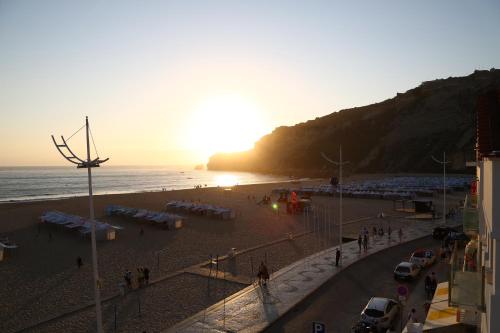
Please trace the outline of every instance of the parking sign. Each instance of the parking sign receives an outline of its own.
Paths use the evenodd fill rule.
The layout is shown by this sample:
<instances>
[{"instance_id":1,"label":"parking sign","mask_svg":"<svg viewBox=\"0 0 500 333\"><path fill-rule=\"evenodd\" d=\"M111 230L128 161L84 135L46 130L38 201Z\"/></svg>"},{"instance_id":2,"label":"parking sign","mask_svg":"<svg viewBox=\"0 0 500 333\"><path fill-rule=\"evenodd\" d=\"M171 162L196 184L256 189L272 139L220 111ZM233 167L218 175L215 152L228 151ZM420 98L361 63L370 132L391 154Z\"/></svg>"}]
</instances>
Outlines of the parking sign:
<instances>
[{"instance_id":1,"label":"parking sign","mask_svg":"<svg viewBox=\"0 0 500 333\"><path fill-rule=\"evenodd\" d=\"M312 332L315 333L326 333L326 325L324 323L318 322L312 322Z\"/></svg>"}]
</instances>

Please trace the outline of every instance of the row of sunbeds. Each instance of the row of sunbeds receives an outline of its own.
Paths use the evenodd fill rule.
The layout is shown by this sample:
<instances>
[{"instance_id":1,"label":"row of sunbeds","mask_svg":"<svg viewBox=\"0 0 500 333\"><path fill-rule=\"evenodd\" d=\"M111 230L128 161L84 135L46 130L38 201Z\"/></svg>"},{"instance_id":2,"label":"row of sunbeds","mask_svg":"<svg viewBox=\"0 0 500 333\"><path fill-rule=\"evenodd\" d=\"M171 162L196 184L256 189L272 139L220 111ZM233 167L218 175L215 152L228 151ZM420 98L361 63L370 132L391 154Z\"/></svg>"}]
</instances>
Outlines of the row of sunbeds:
<instances>
[{"instance_id":1,"label":"row of sunbeds","mask_svg":"<svg viewBox=\"0 0 500 333\"><path fill-rule=\"evenodd\" d=\"M156 225L161 226L168 229L177 229L182 227L183 221L183 217L179 216L179 215L162 212L151 211L144 209L140 209L127 207L116 205L109 205L106 209L106 214L109 216L115 215L118 216L124 216L136 219L138 221L143 221L152 223Z\"/></svg>"},{"instance_id":2,"label":"row of sunbeds","mask_svg":"<svg viewBox=\"0 0 500 333\"><path fill-rule=\"evenodd\" d=\"M235 211L231 209L217 206L209 204L205 204L182 201L171 201L166 204L166 209L177 211L180 211L193 214L210 216L222 219L224 220L233 219L236 217Z\"/></svg>"},{"instance_id":3,"label":"row of sunbeds","mask_svg":"<svg viewBox=\"0 0 500 333\"><path fill-rule=\"evenodd\" d=\"M75 230L84 236L90 235L93 222L91 220L78 216L56 211L47 211L42 214L40 218L41 222L53 225L57 225L69 230ZM116 238L116 230L122 227L113 226L107 223L98 221L94 221L95 223L96 235L97 239L102 239L111 240Z\"/></svg>"}]
</instances>

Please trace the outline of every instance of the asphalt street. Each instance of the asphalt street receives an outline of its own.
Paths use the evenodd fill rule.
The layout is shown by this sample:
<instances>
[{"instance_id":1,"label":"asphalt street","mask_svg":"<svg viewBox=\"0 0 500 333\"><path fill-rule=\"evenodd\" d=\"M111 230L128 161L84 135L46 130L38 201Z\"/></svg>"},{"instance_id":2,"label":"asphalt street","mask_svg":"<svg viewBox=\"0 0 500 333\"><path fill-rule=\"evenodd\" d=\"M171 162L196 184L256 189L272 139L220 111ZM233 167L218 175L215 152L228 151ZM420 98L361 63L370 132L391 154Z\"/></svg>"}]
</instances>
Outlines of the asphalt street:
<instances>
[{"instance_id":1,"label":"asphalt street","mask_svg":"<svg viewBox=\"0 0 500 333\"><path fill-rule=\"evenodd\" d=\"M405 322L408 313L412 308L416 308L418 321L423 322L425 318L424 307L425 300L424 283L425 275L435 271L439 283L447 280L449 268L445 262L440 262L438 257L437 263L421 272L417 280L410 282L400 282L393 279L393 271L396 265L402 261L407 260L415 249L422 248L432 248L437 252L440 246L440 241L433 240L430 236L425 238L400 245L369 256L355 263L336 275L320 288L268 328L265 332L312 332L313 322L320 322L326 324L326 331L344 333L349 332L352 325L359 319L360 313L371 297L376 296L392 298L397 300L397 287L402 284L406 285L409 290L409 296L403 309L402 316ZM398 333L401 327L399 320L394 325Z\"/></svg>"}]
</instances>

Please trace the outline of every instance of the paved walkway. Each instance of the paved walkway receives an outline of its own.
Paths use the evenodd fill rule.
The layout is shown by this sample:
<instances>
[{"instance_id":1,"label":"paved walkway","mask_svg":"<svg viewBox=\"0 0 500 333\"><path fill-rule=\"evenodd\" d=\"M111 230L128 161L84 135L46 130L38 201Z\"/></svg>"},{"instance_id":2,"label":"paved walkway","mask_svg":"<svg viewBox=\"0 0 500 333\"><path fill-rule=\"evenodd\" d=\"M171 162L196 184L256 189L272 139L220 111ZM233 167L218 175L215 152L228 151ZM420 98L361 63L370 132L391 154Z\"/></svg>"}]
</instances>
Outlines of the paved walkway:
<instances>
[{"instance_id":1,"label":"paved walkway","mask_svg":"<svg viewBox=\"0 0 500 333\"><path fill-rule=\"evenodd\" d=\"M300 302L336 274L349 265L369 255L387 248L400 244L396 229L391 240L386 236L377 236L369 242L368 252L359 252L357 241L350 242L343 245L343 267L335 267L335 246L306 258L280 270L273 274L267 287L260 287L256 283L170 328L163 332L257 332L261 331ZM402 242L406 242L430 235L433 229L441 221L422 221L417 225L405 228Z\"/></svg>"}]
</instances>

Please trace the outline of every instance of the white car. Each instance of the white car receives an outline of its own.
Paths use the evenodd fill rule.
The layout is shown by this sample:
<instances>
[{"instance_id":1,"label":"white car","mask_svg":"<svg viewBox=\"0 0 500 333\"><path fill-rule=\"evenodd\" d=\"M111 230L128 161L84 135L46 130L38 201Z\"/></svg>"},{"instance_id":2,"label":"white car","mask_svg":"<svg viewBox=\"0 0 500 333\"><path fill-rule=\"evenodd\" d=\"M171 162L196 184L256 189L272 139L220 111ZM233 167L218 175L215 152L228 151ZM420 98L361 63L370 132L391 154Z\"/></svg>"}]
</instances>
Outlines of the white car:
<instances>
[{"instance_id":1,"label":"white car","mask_svg":"<svg viewBox=\"0 0 500 333\"><path fill-rule=\"evenodd\" d=\"M411 262L401 262L401 263L397 265L394 271L394 278L397 279L412 279L416 278L419 275L421 267Z\"/></svg>"},{"instance_id":2,"label":"white car","mask_svg":"<svg viewBox=\"0 0 500 333\"><path fill-rule=\"evenodd\" d=\"M435 263L436 259L436 255L434 251L429 249L422 249L416 251L412 253L410 260L410 262L411 262L422 267L426 267L431 265Z\"/></svg>"},{"instance_id":3,"label":"white car","mask_svg":"<svg viewBox=\"0 0 500 333\"><path fill-rule=\"evenodd\" d=\"M386 298L380 297L372 297L364 309L361 314L361 321L376 326L378 330L384 330L391 328L400 310L399 304L394 300Z\"/></svg>"}]
</instances>

